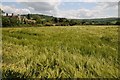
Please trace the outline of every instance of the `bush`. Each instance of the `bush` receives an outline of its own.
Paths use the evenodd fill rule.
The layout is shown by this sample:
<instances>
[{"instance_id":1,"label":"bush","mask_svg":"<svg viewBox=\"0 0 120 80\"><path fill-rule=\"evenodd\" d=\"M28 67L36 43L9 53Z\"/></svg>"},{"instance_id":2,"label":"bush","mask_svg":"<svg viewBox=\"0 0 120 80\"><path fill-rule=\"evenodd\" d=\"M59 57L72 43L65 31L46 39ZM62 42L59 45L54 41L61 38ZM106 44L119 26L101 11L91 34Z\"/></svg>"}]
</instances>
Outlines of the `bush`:
<instances>
[{"instance_id":1,"label":"bush","mask_svg":"<svg viewBox=\"0 0 120 80\"><path fill-rule=\"evenodd\" d=\"M120 22L119 19L116 23L116 25L120 25Z\"/></svg>"},{"instance_id":2,"label":"bush","mask_svg":"<svg viewBox=\"0 0 120 80\"><path fill-rule=\"evenodd\" d=\"M2 26L4 27L11 26L10 19L7 17L2 17Z\"/></svg>"},{"instance_id":3,"label":"bush","mask_svg":"<svg viewBox=\"0 0 120 80\"><path fill-rule=\"evenodd\" d=\"M44 25L42 24L37 24L37 27L42 27Z\"/></svg>"},{"instance_id":4,"label":"bush","mask_svg":"<svg viewBox=\"0 0 120 80\"><path fill-rule=\"evenodd\" d=\"M53 24L48 22L47 22L46 21L45 26L53 26Z\"/></svg>"},{"instance_id":5,"label":"bush","mask_svg":"<svg viewBox=\"0 0 120 80\"><path fill-rule=\"evenodd\" d=\"M4 17L3 15L2 20L2 26L5 27L18 26L20 25L20 23L17 18Z\"/></svg>"}]
</instances>

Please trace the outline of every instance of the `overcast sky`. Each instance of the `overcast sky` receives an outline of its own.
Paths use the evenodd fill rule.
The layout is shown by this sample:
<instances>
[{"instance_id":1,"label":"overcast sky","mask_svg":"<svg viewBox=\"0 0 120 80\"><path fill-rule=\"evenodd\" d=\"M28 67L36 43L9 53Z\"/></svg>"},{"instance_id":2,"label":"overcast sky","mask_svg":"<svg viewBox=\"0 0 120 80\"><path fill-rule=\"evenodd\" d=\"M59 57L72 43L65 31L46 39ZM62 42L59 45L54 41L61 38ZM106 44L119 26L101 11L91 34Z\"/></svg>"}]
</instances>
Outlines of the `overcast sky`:
<instances>
[{"instance_id":1,"label":"overcast sky","mask_svg":"<svg viewBox=\"0 0 120 80\"><path fill-rule=\"evenodd\" d=\"M97 18L114 17L118 17L118 1L120 0L73 0L75 1L71 0L30 0L32 1L24 0L2 0L2 7L1 5L2 10L3 10L8 13L21 14L29 14L27 13L36 14L42 14L49 15L57 17L74 18L78 19L85 18Z\"/></svg>"}]
</instances>

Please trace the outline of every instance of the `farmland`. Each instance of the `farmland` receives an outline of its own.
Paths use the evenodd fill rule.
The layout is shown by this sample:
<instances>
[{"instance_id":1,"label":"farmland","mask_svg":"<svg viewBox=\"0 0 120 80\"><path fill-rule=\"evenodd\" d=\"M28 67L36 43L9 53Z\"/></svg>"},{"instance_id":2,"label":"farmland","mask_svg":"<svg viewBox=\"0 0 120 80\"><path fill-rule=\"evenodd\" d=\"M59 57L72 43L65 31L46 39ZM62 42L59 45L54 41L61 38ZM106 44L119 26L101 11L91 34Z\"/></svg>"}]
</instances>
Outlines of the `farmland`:
<instances>
[{"instance_id":1,"label":"farmland","mask_svg":"<svg viewBox=\"0 0 120 80\"><path fill-rule=\"evenodd\" d=\"M3 72L3 78L17 78L15 77L22 78L117 78L118 76L118 66L120 63L117 58L118 58L118 27L116 26L89 26L85 26L61 27L34 27L24 28L26 27L20 28L3 28L2 31L2 53L3 62L2 66Z\"/></svg>"}]
</instances>

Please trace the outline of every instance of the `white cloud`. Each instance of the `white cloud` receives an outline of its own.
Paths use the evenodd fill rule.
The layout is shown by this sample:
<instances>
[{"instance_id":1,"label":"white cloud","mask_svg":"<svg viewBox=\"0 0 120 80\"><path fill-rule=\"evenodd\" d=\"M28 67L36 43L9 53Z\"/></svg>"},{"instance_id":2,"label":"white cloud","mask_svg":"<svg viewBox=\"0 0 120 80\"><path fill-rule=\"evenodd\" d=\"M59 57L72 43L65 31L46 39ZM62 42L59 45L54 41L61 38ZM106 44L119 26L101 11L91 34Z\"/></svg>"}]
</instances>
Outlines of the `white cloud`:
<instances>
[{"instance_id":1,"label":"white cloud","mask_svg":"<svg viewBox=\"0 0 120 80\"><path fill-rule=\"evenodd\" d=\"M80 8L76 10L72 9L71 10L67 10L63 11L58 8L58 7L60 4L61 3L60 0L50 0L47 2L29 2L21 3L27 6L27 8L21 9L16 8L11 6L3 6L3 10L6 12L18 14L19 12L19 14L34 13L40 13L48 15L51 15L59 17L72 18L96 18L107 17L111 17L116 16L117 18L118 12L118 3L116 2L96 2L96 6L93 8L92 9ZM90 1L96 1L94 0L89 0ZM16 0L19 1L23 1L21 0ZM26 1L28 0L24 0ZM86 0L84 0L86 1L88 1ZM50 2L51 1L53 2Z\"/></svg>"},{"instance_id":2,"label":"white cloud","mask_svg":"<svg viewBox=\"0 0 120 80\"><path fill-rule=\"evenodd\" d=\"M20 2L29 8L30 8L35 11L42 12L51 12L51 11L56 9L61 2L61 0L30 0L32 1L25 0L24 1L23 3L22 1L24 0L17 0L15 1Z\"/></svg>"},{"instance_id":3,"label":"white cloud","mask_svg":"<svg viewBox=\"0 0 120 80\"><path fill-rule=\"evenodd\" d=\"M25 2L27 3L22 3L29 7L31 7L35 10L40 11L45 11L54 10L58 4L54 4L46 2Z\"/></svg>"},{"instance_id":4,"label":"white cloud","mask_svg":"<svg viewBox=\"0 0 120 80\"><path fill-rule=\"evenodd\" d=\"M54 10L61 2L61 0L4 0L1 2L18 2L22 4L27 5L27 6L32 8L38 11L45 11Z\"/></svg>"},{"instance_id":5,"label":"white cloud","mask_svg":"<svg viewBox=\"0 0 120 80\"><path fill-rule=\"evenodd\" d=\"M116 2L97 2L99 3L95 3L97 4L97 9L98 7L101 8L105 8L103 9L114 7L118 6L118 3Z\"/></svg>"},{"instance_id":6,"label":"white cloud","mask_svg":"<svg viewBox=\"0 0 120 80\"><path fill-rule=\"evenodd\" d=\"M36 13L48 15L52 15L55 13L52 13L57 11L55 10L59 10L58 9L59 4L60 6L61 0L45 0L47 1L43 0L32 0L29 2L28 0L24 0L24 2L20 2L20 0L16 0L19 2L23 5L27 7L31 12L32 10L32 13ZM21 0L21 1L22 1L23 0Z\"/></svg>"},{"instance_id":7,"label":"white cloud","mask_svg":"<svg viewBox=\"0 0 120 80\"><path fill-rule=\"evenodd\" d=\"M38 13L42 13L44 14L51 15L59 17L74 18L94 18L107 17L116 16L117 18L118 13L117 15L118 11L117 13L118 5L118 3L116 2L96 2L97 6L96 5L93 9L89 9L81 8L77 10L71 9L72 10L67 10L63 11L58 8L58 5L60 4L58 1L56 5L54 2L37 2L39 3L33 2L29 2L25 4L30 7L31 7L36 11L38 11ZM88 0L90 1L92 0Z\"/></svg>"},{"instance_id":8,"label":"white cloud","mask_svg":"<svg viewBox=\"0 0 120 80\"><path fill-rule=\"evenodd\" d=\"M119 2L119 0L60 0L63 2ZM57 0L2 0L2 2L57 2Z\"/></svg>"},{"instance_id":9,"label":"white cloud","mask_svg":"<svg viewBox=\"0 0 120 80\"><path fill-rule=\"evenodd\" d=\"M63 11L57 10L56 14L54 15L59 17L74 18L98 18L113 17L117 17L118 15L118 6L116 1L116 3L114 2L115 3L109 2L104 3L106 2L102 3L95 3L98 5L96 6L92 9L81 8L77 10L69 10Z\"/></svg>"},{"instance_id":10,"label":"white cloud","mask_svg":"<svg viewBox=\"0 0 120 80\"><path fill-rule=\"evenodd\" d=\"M119 0L61 0L64 2L119 2Z\"/></svg>"},{"instance_id":11,"label":"white cloud","mask_svg":"<svg viewBox=\"0 0 120 80\"><path fill-rule=\"evenodd\" d=\"M14 0L17 2L50 2L48 3L53 2L59 2L61 0Z\"/></svg>"},{"instance_id":12,"label":"white cloud","mask_svg":"<svg viewBox=\"0 0 120 80\"><path fill-rule=\"evenodd\" d=\"M11 6L3 6L2 4L2 10L6 12L7 13L22 14L26 14L31 13L29 9L24 9L26 8L21 9Z\"/></svg>"}]
</instances>

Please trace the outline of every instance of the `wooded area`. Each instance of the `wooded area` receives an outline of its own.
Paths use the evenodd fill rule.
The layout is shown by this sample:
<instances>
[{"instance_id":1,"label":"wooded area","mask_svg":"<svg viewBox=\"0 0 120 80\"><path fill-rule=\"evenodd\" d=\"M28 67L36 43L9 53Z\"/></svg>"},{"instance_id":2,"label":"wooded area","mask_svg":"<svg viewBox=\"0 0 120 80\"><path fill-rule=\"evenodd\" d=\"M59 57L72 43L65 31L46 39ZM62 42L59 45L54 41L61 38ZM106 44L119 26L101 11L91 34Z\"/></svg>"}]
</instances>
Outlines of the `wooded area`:
<instances>
[{"instance_id":1,"label":"wooded area","mask_svg":"<svg viewBox=\"0 0 120 80\"><path fill-rule=\"evenodd\" d=\"M5 14L4 16L2 15L2 26L4 27L8 27L13 26L11 27L18 26L34 26L32 25L37 26L67 26L82 25L119 25L120 23L120 19L118 18L108 18L92 19L74 19L60 18L46 15L34 14L29 14L21 15L17 14L19 15L14 15L13 13L10 15L7 14L9 13L5 13L5 12L1 10L2 14Z\"/></svg>"}]
</instances>

